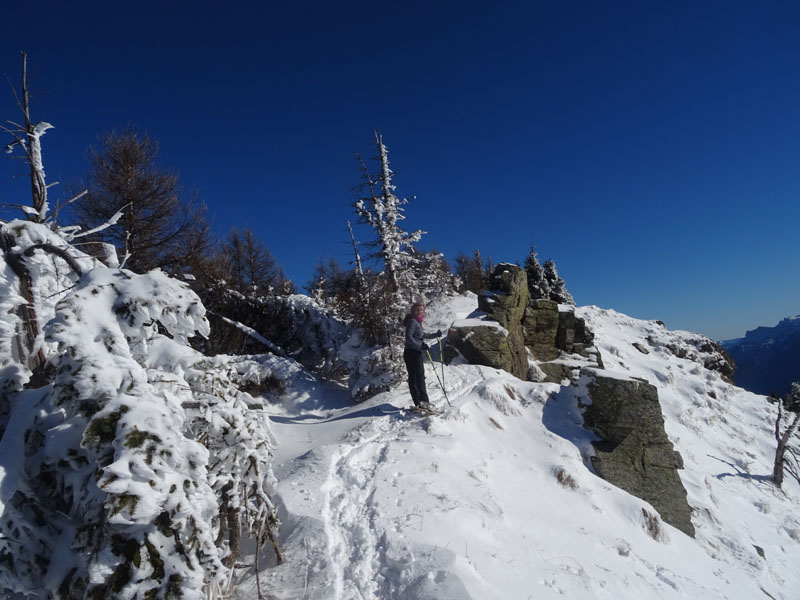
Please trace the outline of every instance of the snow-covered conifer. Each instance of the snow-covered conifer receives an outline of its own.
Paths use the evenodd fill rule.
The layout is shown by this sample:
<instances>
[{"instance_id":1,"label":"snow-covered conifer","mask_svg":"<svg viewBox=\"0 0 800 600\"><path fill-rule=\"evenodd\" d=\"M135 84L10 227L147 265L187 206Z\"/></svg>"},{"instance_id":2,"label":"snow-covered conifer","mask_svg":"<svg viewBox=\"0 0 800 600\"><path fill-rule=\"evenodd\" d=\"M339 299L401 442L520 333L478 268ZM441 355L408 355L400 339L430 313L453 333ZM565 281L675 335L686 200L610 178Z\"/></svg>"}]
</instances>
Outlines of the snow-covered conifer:
<instances>
[{"instance_id":1,"label":"snow-covered conifer","mask_svg":"<svg viewBox=\"0 0 800 600\"><path fill-rule=\"evenodd\" d=\"M556 266L553 260L547 260L543 267L545 279L550 289L549 298L561 304L576 305L572 296L566 288L565 281L559 275L557 271Z\"/></svg>"},{"instance_id":2,"label":"snow-covered conifer","mask_svg":"<svg viewBox=\"0 0 800 600\"><path fill-rule=\"evenodd\" d=\"M531 299L550 299L550 287L545 275L544 270L540 264L534 246L531 246L529 254L524 263L524 269L527 275L528 285L531 297Z\"/></svg>"},{"instance_id":3,"label":"snow-covered conifer","mask_svg":"<svg viewBox=\"0 0 800 600\"><path fill-rule=\"evenodd\" d=\"M399 221L405 219L403 206L408 203L409 199L399 199L395 194L396 187L392 180L394 174L389 166L388 149L384 144L381 135L375 132L375 141L379 154L380 172L373 176L363 162L364 186L369 194L357 200L354 205L361 222L370 225L375 231L377 239L371 244L377 248L376 256L382 260L392 293L402 293L400 277L413 263L413 256L408 250L425 232L419 230L409 233L400 228Z\"/></svg>"},{"instance_id":4,"label":"snow-covered conifer","mask_svg":"<svg viewBox=\"0 0 800 600\"><path fill-rule=\"evenodd\" d=\"M276 377L293 362L275 358L273 364L227 358L206 359L187 345L190 335L208 335L208 322L198 297L185 285L156 270L144 276L106 267L78 252L47 227L22 220L2 225L2 285L8 311L0 315L0 346L12 350L0 365L0 455L8 458L0 471L0 563L0 588L24 593L37 588L50 597L201 598L208 586L225 577L239 550L243 529L262 541L274 536L275 514L270 495L274 480L271 469L272 436L257 404L238 386ZM19 309L27 302L18 292L21 278L10 265L26 276L40 334L30 343L21 339ZM48 356L48 368L30 372L26 359L36 351ZM69 554L62 551L64 539L72 545ZM32 387L34 375L41 387Z\"/></svg>"}]
</instances>

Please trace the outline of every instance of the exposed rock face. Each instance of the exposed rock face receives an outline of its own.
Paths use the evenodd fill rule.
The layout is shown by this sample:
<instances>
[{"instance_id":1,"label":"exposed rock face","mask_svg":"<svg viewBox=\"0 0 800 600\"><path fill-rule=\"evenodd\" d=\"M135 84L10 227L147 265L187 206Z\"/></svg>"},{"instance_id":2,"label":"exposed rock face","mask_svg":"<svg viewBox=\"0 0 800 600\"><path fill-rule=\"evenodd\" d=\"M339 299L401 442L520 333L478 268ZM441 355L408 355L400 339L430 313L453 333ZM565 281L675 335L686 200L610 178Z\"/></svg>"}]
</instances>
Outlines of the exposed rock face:
<instances>
[{"instance_id":1,"label":"exposed rock face","mask_svg":"<svg viewBox=\"0 0 800 600\"><path fill-rule=\"evenodd\" d=\"M587 348L592 346L595 336L587 329L583 319L576 317L573 310L560 311L558 303L550 300L532 300L526 310L524 316L525 342L535 358L541 361L548 361L556 359L562 352L569 354L575 353L588 357Z\"/></svg>"},{"instance_id":2,"label":"exposed rock face","mask_svg":"<svg viewBox=\"0 0 800 600\"><path fill-rule=\"evenodd\" d=\"M611 378L594 369L585 369L581 372L593 380L587 385L592 402L584 412L584 424L605 440L595 444L596 456L591 460L599 475L614 485L650 503L660 514L663 520L692 537L696 535L691 520L691 509L688 504L686 491L676 470L683 467L682 457L674 448L666 433L656 387L642 381Z\"/></svg>"},{"instance_id":3,"label":"exposed rock face","mask_svg":"<svg viewBox=\"0 0 800 600\"><path fill-rule=\"evenodd\" d=\"M501 263L496 267L492 281L494 289L483 293L479 296L479 309L487 313L487 318L497 322L508 331L507 342L511 358L511 368L507 370L520 379L526 379L528 369L527 352L525 348L525 338L523 326L523 319L530 297L527 284L527 277L524 271L518 266L506 263Z\"/></svg>"},{"instance_id":4,"label":"exposed rock face","mask_svg":"<svg viewBox=\"0 0 800 600\"><path fill-rule=\"evenodd\" d=\"M558 304L552 300L539 299L531 302L524 312L525 345L529 348L536 359L542 361L549 361L558 357L560 352L556 345L560 319L559 315Z\"/></svg>"},{"instance_id":5,"label":"exposed rock face","mask_svg":"<svg viewBox=\"0 0 800 600\"><path fill-rule=\"evenodd\" d=\"M575 353L585 356L590 356L586 349L594 345L594 335L586 326L585 321L581 318L575 316L574 309L570 307L570 310L559 312L559 326L556 338L556 347L567 353Z\"/></svg>"},{"instance_id":6,"label":"exposed rock face","mask_svg":"<svg viewBox=\"0 0 800 600\"><path fill-rule=\"evenodd\" d=\"M570 376L570 366L562 364L548 364L563 354L579 353L602 368L597 350L587 351L592 345L594 337L585 324L572 310L561 311L557 302L543 299L530 301L526 272L516 265L502 263L496 267L492 280L494 289L479 295L479 309L486 313L485 320L470 319L454 323L447 340L450 347L444 357L451 361L457 350L468 362L503 369L522 379L529 377L528 351L537 361L542 361L539 366L547 381L559 382ZM507 332L504 340L490 321L498 322ZM490 327L482 332L480 327Z\"/></svg>"}]
</instances>

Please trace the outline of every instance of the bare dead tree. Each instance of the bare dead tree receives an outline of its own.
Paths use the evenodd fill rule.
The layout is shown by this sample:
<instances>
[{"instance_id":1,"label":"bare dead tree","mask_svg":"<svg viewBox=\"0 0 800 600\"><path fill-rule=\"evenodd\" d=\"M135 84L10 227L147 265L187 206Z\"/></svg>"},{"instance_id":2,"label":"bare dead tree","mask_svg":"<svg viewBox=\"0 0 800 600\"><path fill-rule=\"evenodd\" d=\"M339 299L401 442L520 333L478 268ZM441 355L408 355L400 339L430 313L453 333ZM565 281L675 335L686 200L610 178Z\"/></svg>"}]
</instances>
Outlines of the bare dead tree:
<instances>
[{"instance_id":1,"label":"bare dead tree","mask_svg":"<svg viewBox=\"0 0 800 600\"><path fill-rule=\"evenodd\" d=\"M781 427L783 419L783 400L777 399L777 414L774 433L777 444L772 479L777 487L781 489L784 478L784 469L788 470L795 479L800 483L800 473L798 473L798 456L796 450L790 446L790 441L800 426L800 383L794 382L786 403L790 411L794 411L794 415L785 430L781 431Z\"/></svg>"},{"instance_id":2,"label":"bare dead tree","mask_svg":"<svg viewBox=\"0 0 800 600\"><path fill-rule=\"evenodd\" d=\"M29 222L44 223L48 220L50 211L47 196L47 189L55 184L47 185L42 157L41 136L53 126L44 121L34 124L30 114L30 94L27 75L27 53L21 51L22 65L21 88L19 94L12 84L11 88L23 117L23 124L8 120L0 129L13 139L5 147L7 153L12 154L19 149L23 151L18 157L26 161L29 167L32 201L31 206L19 204ZM32 287L33 282L26 260L38 250L62 259L79 276L82 271L75 259L64 249L49 243L41 243L30 246L23 251L18 251L15 235L11 228L3 227L0 231L0 250L19 283L19 293L26 301L17 310L22 325L16 338L15 347L20 359L33 370L45 363L41 349L35 350L34 346L39 335L36 305Z\"/></svg>"},{"instance_id":3,"label":"bare dead tree","mask_svg":"<svg viewBox=\"0 0 800 600\"><path fill-rule=\"evenodd\" d=\"M357 243L354 236L350 221L348 219L347 224L348 231L351 239L353 248L355 265L357 274L359 279L363 281L364 274L363 272L362 263L360 255L358 251Z\"/></svg>"},{"instance_id":4,"label":"bare dead tree","mask_svg":"<svg viewBox=\"0 0 800 600\"><path fill-rule=\"evenodd\" d=\"M42 159L41 136L53 126L43 121L33 124L30 113L30 95L27 76L27 52L21 51L22 65L21 88L19 94L12 84L11 88L21 113L23 122L21 124L8 120L4 125L0 126L5 133L11 136L13 140L5 146L6 153L12 154L18 149L23 152L19 156L28 163L32 198L32 208L20 205L28 220L40 223L45 222L49 211L47 196L47 189L55 184L47 185Z\"/></svg>"}]
</instances>

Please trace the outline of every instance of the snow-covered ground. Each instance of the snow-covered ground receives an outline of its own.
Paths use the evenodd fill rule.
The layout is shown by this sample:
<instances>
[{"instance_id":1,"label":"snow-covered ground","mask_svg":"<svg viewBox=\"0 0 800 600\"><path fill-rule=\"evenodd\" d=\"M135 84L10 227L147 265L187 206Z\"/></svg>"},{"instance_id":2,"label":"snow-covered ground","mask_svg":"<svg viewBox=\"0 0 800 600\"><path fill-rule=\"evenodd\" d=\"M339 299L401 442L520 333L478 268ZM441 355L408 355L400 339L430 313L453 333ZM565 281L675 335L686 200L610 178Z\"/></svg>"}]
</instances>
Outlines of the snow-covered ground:
<instances>
[{"instance_id":1,"label":"snow-covered ground","mask_svg":"<svg viewBox=\"0 0 800 600\"><path fill-rule=\"evenodd\" d=\"M656 513L649 505L595 476L587 465L592 435L582 427L577 401L581 387L524 382L496 369L467 365L435 367L446 387L449 404L438 385L432 365L426 367L430 398L444 413L439 417L425 417L404 411L411 402L405 385L353 406L346 391L302 373L280 406L271 405L271 427L278 443L275 462L284 564L276 567L263 552L260 586L265 598L333 600L399 599L416 600L607 598L800 599L800 486L788 480L782 493L768 483L774 451L773 409L764 398L724 383L717 373L667 351L667 344L684 343L688 333L667 331L657 323L633 319L612 311L586 306L577 310L594 332L607 370L619 375L642 377L657 386L669 436L686 462L682 475L698 536L694 540L663 522L655 540L643 512ZM468 315L476 308L475 296L465 295L429 309L424 328L432 332ZM257 599L257 584L252 572L240 576L238 598ZM632 346L633 341L644 345L649 335L652 343L647 356Z\"/></svg>"}]
</instances>

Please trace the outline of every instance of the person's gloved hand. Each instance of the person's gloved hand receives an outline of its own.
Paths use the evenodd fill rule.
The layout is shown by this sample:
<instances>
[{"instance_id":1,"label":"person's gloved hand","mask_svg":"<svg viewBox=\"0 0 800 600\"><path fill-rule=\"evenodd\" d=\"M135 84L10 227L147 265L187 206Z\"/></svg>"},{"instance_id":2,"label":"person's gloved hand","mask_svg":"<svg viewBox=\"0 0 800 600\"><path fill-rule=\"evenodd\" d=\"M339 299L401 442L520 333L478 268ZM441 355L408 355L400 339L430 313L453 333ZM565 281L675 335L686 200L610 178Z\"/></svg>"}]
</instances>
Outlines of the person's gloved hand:
<instances>
[{"instance_id":1,"label":"person's gloved hand","mask_svg":"<svg viewBox=\"0 0 800 600\"><path fill-rule=\"evenodd\" d=\"M429 346L424 342L422 342L422 349L425 351L429 350Z\"/></svg>"},{"instance_id":2,"label":"person's gloved hand","mask_svg":"<svg viewBox=\"0 0 800 600\"><path fill-rule=\"evenodd\" d=\"M442 337L443 333L441 329L437 331L436 336L440 338Z\"/></svg>"}]
</instances>

